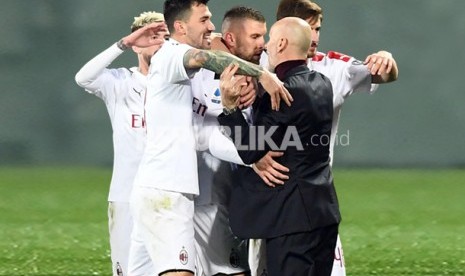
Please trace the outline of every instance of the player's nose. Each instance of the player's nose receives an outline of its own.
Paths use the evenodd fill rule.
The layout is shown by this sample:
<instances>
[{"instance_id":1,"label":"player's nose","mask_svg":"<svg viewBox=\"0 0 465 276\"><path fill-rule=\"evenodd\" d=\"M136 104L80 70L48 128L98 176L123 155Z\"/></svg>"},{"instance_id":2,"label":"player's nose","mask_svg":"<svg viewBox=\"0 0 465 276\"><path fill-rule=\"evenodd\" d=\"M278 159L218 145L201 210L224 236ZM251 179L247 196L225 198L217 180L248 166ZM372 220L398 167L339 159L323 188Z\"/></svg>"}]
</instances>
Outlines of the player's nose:
<instances>
[{"instance_id":1,"label":"player's nose","mask_svg":"<svg viewBox=\"0 0 465 276\"><path fill-rule=\"evenodd\" d=\"M213 22L210 21L208 26L208 30L213 32L215 29L215 24L214 26Z\"/></svg>"}]
</instances>

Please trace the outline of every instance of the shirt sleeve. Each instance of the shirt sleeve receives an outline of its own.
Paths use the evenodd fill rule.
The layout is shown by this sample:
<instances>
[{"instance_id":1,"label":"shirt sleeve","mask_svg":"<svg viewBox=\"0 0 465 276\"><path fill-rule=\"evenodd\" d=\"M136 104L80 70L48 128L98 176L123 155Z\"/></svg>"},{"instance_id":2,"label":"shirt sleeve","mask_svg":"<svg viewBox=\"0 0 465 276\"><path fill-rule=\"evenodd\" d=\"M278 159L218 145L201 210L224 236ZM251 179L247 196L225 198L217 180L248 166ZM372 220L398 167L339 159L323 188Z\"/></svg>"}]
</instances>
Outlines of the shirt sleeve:
<instances>
[{"instance_id":1,"label":"shirt sleeve","mask_svg":"<svg viewBox=\"0 0 465 276\"><path fill-rule=\"evenodd\" d=\"M219 159L241 165L245 165L240 157L238 152L232 140L227 137L220 131L220 127L215 127L210 136L209 143L209 147L210 153Z\"/></svg>"},{"instance_id":2,"label":"shirt sleeve","mask_svg":"<svg viewBox=\"0 0 465 276\"><path fill-rule=\"evenodd\" d=\"M204 122L204 117L194 112L193 117L193 123L194 135L196 143L196 150L199 151L204 151L208 149L208 144L209 144L208 140L211 134L214 127L217 127L215 126L209 125L205 125Z\"/></svg>"},{"instance_id":3,"label":"shirt sleeve","mask_svg":"<svg viewBox=\"0 0 465 276\"><path fill-rule=\"evenodd\" d=\"M371 83L372 79L371 74L366 65L365 66L362 62L352 58L352 61L347 68L347 81L348 85L347 89L349 92L345 97L353 93L366 92L373 93L377 89L378 85Z\"/></svg>"},{"instance_id":4,"label":"shirt sleeve","mask_svg":"<svg viewBox=\"0 0 465 276\"><path fill-rule=\"evenodd\" d=\"M151 61L151 65L149 71L149 75L152 76L156 74L161 76L162 79L170 83L179 83L191 79L199 69L193 70L186 70L184 63L184 56L192 47L186 44L181 44L170 41L165 43L165 45L152 57Z\"/></svg>"},{"instance_id":5,"label":"shirt sleeve","mask_svg":"<svg viewBox=\"0 0 465 276\"><path fill-rule=\"evenodd\" d=\"M92 94L96 94L102 98L102 92L105 85L110 82L111 79L117 78L118 70L111 70L107 68L115 59L124 52L114 44L108 48L92 59L83 66L78 72L75 77L75 80L77 84L85 89Z\"/></svg>"},{"instance_id":6,"label":"shirt sleeve","mask_svg":"<svg viewBox=\"0 0 465 276\"><path fill-rule=\"evenodd\" d=\"M312 61L312 65L313 69L323 74L330 79L336 99L339 98L342 100L354 93L365 92L373 93L377 89L378 85L372 85L371 80L371 74L367 66L363 64L363 62L352 57L337 52L331 51L326 54L319 53Z\"/></svg>"},{"instance_id":7,"label":"shirt sleeve","mask_svg":"<svg viewBox=\"0 0 465 276\"><path fill-rule=\"evenodd\" d=\"M271 112L271 100L268 94L264 94L256 111L261 113L257 118L256 125L250 127L240 110L238 110L228 115L220 114L218 117L218 121L224 128L227 135L232 138L233 143L237 150L241 159L246 164L252 164L260 160L269 150L279 150L286 132L287 126L291 125L290 120L291 109L295 106L290 107L286 106L281 107L280 112Z\"/></svg>"}]
</instances>

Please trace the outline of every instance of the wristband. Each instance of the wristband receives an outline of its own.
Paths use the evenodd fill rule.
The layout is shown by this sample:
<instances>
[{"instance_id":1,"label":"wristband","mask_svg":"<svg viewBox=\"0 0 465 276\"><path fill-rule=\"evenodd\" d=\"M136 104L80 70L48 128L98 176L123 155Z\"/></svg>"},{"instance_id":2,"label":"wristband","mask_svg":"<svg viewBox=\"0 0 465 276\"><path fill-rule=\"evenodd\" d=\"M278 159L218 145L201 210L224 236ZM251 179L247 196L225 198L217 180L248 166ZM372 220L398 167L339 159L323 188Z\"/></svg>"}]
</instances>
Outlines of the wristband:
<instances>
[{"instance_id":1,"label":"wristband","mask_svg":"<svg viewBox=\"0 0 465 276\"><path fill-rule=\"evenodd\" d=\"M123 51L127 50L128 49L130 48L123 43L123 39L122 39L120 40L116 43L116 44L119 49Z\"/></svg>"},{"instance_id":2,"label":"wristband","mask_svg":"<svg viewBox=\"0 0 465 276\"><path fill-rule=\"evenodd\" d=\"M233 113L237 110L237 106L231 109L224 107L223 110L223 114L225 115L229 115Z\"/></svg>"}]
</instances>

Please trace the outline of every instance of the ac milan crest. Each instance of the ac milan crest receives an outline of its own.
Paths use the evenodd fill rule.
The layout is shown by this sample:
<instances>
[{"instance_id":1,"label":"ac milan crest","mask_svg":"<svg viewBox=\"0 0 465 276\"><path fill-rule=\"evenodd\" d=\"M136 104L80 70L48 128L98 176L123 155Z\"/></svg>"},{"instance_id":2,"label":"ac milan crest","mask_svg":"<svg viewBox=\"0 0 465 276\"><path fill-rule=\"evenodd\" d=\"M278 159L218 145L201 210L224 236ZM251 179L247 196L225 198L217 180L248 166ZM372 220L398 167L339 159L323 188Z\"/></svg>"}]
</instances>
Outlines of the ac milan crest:
<instances>
[{"instance_id":1,"label":"ac milan crest","mask_svg":"<svg viewBox=\"0 0 465 276\"><path fill-rule=\"evenodd\" d=\"M119 262L117 262L116 265L116 275L119 276L123 276L123 271L121 267Z\"/></svg>"},{"instance_id":2,"label":"ac milan crest","mask_svg":"<svg viewBox=\"0 0 465 276\"><path fill-rule=\"evenodd\" d=\"M180 259L181 264L186 265L188 262L188 252L185 250L184 246L180 252L179 257L179 261Z\"/></svg>"}]
</instances>

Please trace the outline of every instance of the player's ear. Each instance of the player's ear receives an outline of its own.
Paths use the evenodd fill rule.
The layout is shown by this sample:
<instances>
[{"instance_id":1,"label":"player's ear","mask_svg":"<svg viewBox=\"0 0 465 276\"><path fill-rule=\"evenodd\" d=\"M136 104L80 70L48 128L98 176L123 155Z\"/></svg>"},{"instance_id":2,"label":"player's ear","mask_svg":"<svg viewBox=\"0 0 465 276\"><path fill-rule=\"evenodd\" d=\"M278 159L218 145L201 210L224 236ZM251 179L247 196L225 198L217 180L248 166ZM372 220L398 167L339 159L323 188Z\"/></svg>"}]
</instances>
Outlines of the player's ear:
<instances>
[{"instance_id":1,"label":"player's ear","mask_svg":"<svg viewBox=\"0 0 465 276\"><path fill-rule=\"evenodd\" d=\"M186 23L180 20L176 20L174 23L174 29L177 34L187 35L187 28Z\"/></svg>"},{"instance_id":2,"label":"player's ear","mask_svg":"<svg viewBox=\"0 0 465 276\"><path fill-rule=\"evenodd\" d=\"M282 53L287 47L289 43L288 39L286 38L280 38L278 42L276 48L277 46L277 51L278 53Z\"/></svg>"},{"instance_id":3,"label":"player's ear","mask_svg":"<svg viewBox=\"0 0 465 276\"><path fill-rule=\"evenodd\" d=\"M225 42L228 47L235 47L236 41L234 34L230 32L225 32L223 36L223 38Z\"/></svg>"}]
</instances>

